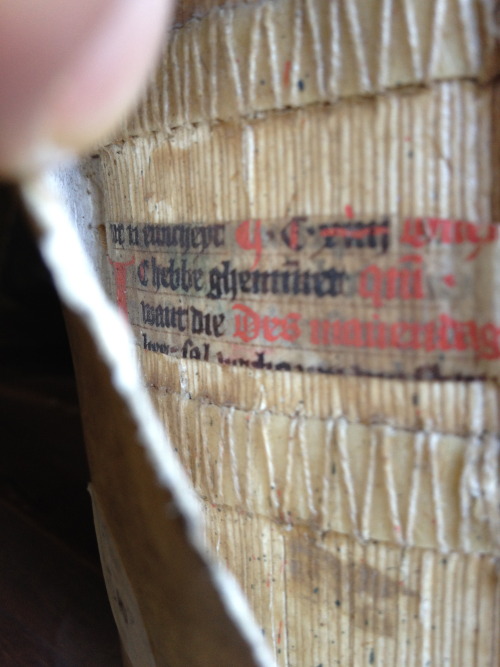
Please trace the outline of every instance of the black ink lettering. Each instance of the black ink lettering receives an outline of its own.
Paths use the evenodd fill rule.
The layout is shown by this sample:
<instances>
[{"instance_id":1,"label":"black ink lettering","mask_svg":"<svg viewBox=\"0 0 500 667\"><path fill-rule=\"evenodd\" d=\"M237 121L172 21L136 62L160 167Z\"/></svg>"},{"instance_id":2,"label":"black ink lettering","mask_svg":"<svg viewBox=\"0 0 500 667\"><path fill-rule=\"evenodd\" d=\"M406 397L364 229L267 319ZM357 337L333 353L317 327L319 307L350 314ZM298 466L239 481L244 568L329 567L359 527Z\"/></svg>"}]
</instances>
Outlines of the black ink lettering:
<instances>
[{"instance_id":1,"label":"black ink lettering","mask_svg":"<svg viewBox=\"0 0 500 667\"><path fill-rule=\"evenodd\" d=\"M367 248L375 250L378 249L383 253L387 252L389 245L389 219L385 218L380 221L371 221L367 223L362 221L325 223L319 226L319 235L323 238L324 242L323 248L332 248L339 247L347 249L354 248L362 249Z\"/></svg>"},{"instance_id":2,"label":"black ink lettering","mask_svg":"<svg viewBox=\"0 0 500 667\"><path fill-rule=\"evenodd\" d=\"M139 237L138 226L129 225L127 226L128 236L128 242L130 246L138 246L139 244Z\"/></svg>"},{"instance_id":3,"label":"black ink lettering","mask_svg":"<svg viewBox=\"0 0 500 667\"><path fill-rule=\"evenodd\" d=\"M313 295L321 298L326 296L335 297L343 293L344 282L348 276L345 272L333 268L313 273L309 271L242 271L238 272L232 266L230 261L223 261L222 268L214 267L208 273L210 290L206 293L207 298L216 300L226 297L234 300L239 293L250 293L254 295L266 295L270 293L277 295Z\"/></svg>"},{"instance_id":4,"label":"black ink lettering","mask_svg":"<svg viewBox=\"0 0 500 667\"><path fill-rule=\"evenodd\" d=\"M111 223L110 226L112 241L113 244L118 245L124 245L125 241L125 231L123 223L117 224Z\"/></svg>"},{"instance_id":5,"label":"black ink lettering","mask_svg":"<svg viewBox=\"0 0 500 667\"><path fill-rule=\"evenodd\" d=\"M181 353L183 358L198 359L196 360L210 361L210 345L205 343L200 347L195 345L191 339L187 339L183 344Z\"/></svg>"},{"instance_id":6,"label":"black ink lettering","mask_svg":"<svg viewBox=\"0 0 500 667\"><path fill-rule=\"evenodd\" d=\"M149 261L147 260L143 260L139 265L137 271L138 279L142 286L148 286L147 270L149 267Z\"/></svg>"},{"instance_id":7,"label":"black ink lettering","mask_svg":"<svg viewBox=\"0 0 500 667\"><path fill-rule=\"evenodd\" d=\"M197 252L205 252L211 245L217 248L225 245L225 224L204 225L182 224L171 224L167 225L153 224L147 224L142 227L142 240L144 247L167 248L173 248L185 253L195 250Z\"/></svg>"},{"instance_id":8,"label":"black ink lettering","mask_svg":"<svg viewBox=\"0 0 500 667\"><path fill-rule=\"evenodd\" d=\"M192 306L190 309L191 315L191 332L194 334L221 337L224 333L223 325L225 318L225 314L219 314L205 313Z\"/></svg>"},{"instance_id":9,"label":"black ink lettering","mask_svg":"<svg viewBox=\"0 0 500 667\"><path fill-rule=\"evenodd\" d=\"M168 328L175 329L181 332L185 332L187 328L188 308L165 306L160 305L154 306L142 300L140 303L142 310L142 322L147 325L153 326L159 328Z\"/></svg>"},{"instance_id":10,"label":"black ink lettering","mask_svg":"<svg viewBox=\"0 0 500 667\"><path fill-rule=\"evenodd\" d=\"M181 260L179 267L175 259L171 259L166 267L159 264L154 256L151 259L152 285L158 290L162 287L174 291L181 290L187 293L194 290L199 293L203 288L203 269L194 269L188 268L186 259Z\"/></svg>"}]
</instances>

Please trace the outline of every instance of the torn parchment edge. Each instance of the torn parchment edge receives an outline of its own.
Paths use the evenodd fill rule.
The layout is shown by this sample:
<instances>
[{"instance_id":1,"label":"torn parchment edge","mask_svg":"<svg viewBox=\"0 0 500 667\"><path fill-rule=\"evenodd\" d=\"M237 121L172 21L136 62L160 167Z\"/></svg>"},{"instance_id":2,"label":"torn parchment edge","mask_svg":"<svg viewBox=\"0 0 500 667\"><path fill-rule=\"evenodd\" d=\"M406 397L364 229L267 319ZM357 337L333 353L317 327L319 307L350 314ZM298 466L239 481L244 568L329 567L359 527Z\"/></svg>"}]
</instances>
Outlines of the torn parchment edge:
<instances>
[{"instance_id":1,"label":"torn parchment edge","mask_svg":"<svg viewBox=\"0 0 500 667\"><path fill-rule=\"evenodd\" d=\"M84 251L71 214L65 205L55 178L50 173L32 178L23 184L21 189L24 201L40 232L38 243L42 257L51 273L59 296L64 305L77 315L89 331L110 374L113 386L126 405L137 427L138 436L157 474L159 483L166 488L172 496L175 507L184 519L188 539L205 563L228 614L250 646L256 663L264 667L271 667L275 662L249 607L248 603L233 576L219 563L207 556L202 537L202 517L199 502L175 453L173 447L154 410L148 394L141 381L132 333L124 318L106 296ZM113 331L112 343L108 332Z\"/></svg>"}]
</instances>

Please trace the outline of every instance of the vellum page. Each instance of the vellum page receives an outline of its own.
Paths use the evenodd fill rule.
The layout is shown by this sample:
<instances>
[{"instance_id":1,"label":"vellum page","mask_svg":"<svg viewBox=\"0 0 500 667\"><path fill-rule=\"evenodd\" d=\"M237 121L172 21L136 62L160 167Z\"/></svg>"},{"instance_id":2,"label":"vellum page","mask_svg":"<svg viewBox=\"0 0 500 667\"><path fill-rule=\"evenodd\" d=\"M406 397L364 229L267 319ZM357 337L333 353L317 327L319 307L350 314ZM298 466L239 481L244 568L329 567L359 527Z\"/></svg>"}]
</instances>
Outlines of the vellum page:
<instances>
[{"instance_id":1,"label":"vellum page","mask_svg":"<svg viewBox=\"0 0 500 667\"><path fill-rule=\"evenodd\" d=\"M85 235L95 235L92 251L108 291L131 323L146 386L203 506L208 544L240 581L279 665L499 665L500 593L496 560L500 552L498 380L500 371L499 196L498 66L493 2L340 2L278 0L252 3L180 3L177 25L147 100L121 133L80 168L96 211Z\"/></svg>"},{"instance_id":2,"label":"vellum page","mask_svg":"<svg viewBox=\"0 0 500 667\"><path fill-rule=\"evenodd\" d=\"M27 211L31 215L41 254L50 271L64 307L77 378L82 419L92 477L91 493L97 537L109 599L121 638L125 663L147 667L166 665L227 665L270 666L274 663L240 590L225 568L208 556L202 542L200 507L140 380L129 327L121 314L106 297L85 254L75 229L75 215L88 233L87 215L93 216L92 204L82 195L73 173L56 177L42 176L25 181L22 190ZM55 180L62 181L68 204Z\"/></svg>"}]
</instances>

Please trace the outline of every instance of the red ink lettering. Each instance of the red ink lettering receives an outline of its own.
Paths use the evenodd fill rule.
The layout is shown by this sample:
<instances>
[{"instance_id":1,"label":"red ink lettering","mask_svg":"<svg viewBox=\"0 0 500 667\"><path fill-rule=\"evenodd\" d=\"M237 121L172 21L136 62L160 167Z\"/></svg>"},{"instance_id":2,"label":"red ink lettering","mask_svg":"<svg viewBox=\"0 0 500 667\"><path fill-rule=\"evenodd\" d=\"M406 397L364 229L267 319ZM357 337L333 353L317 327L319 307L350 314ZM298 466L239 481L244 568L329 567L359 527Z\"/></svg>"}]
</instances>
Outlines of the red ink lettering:
<instances>
[{"instance_id":1,"label":"red ink lettering","mask_svg":"<svg viewBox=\"0 0 500 667\"><path fill-rule=\"evenodd\" d=\"M429 217L431 218L406 218L403 224L403 229L400 239L402 243L418 248L435 241L445 245L458 245L469 243L475 246L471 253L466 257L467 261L475 259L479 253L483 245L493 243L498 237L498 225L494 224L480 225L476 223L465 221Z\"/></svg>"},{"instance_id":2,"label":"red ink lettering","mask_svg":"<svg viewBox=\"0 0 500 667\"><path fill-rule=\"evenodd\" d=\"M240 338L243 342L249 342L255 340L261 334L266 342L275 342L279 340L284 340L290 342L296 341L301 336L301 330L299 324L301 317L299 313L289 313L282 317L261 316L255 311L243 304L235 304L232 308L235 313L235 324L234 337Z\"/></svg>"},{"instance_id":3,"label":"red ink lettering","mask_svg":"<svg viewBox=\"0 0 500 667\"><path fill-rule=\"evenodd\" d=\"M260 261L262 252L261 225L261 220L247 220L240 223L236 229L235 236L236 241L241 248L245 250L255 250L255 260L250 270L256 269Z\"/></svg>"},{"instance_id":4,"label":"red ink lettering","mask_svg":"<svg viewBox=\"0 0 500 667\"><path fill-rule=\"evenodd\" d=\"M344 208L345 214L348 219L354 219L354 212L352 207L350 204L346 204Z\"/></svg>"},{"instance_id":5,"label":"red ink lettering","mask_svg":"<svg viewBox=\"0 0 500 667\"><path fill-rule=\"evenodd\" d=\"M456 278L452 274L448 274L442 278L443 282L449 287L451 288L456 286Z\"/></svg>"},{"instance_id":6,"label":"red ink lettering","mask_svg":"<svg viewBox=\"0 0 500 667\"><path fill-rule=\"evenodd\" d=\"M324 227L320 229L320 236L324 238L329 237L335 237L357 239L363 239L372 236L379 236L387 234L387 226L379 225L380 226L366 227L363 229L353 229L349 227Z\"/></svg>"},{"instance_id":7,"label":"red ink lettering","mask_svg":"<svg viewBox=\"0 0 500 667\"><path fill-rule=\"evenodd\" d=\"M433 352L437 351L444 352L450 351L473 352L477 359L500 359L500 327L490 322L481 325L471 320L459 321L446 314L440 314L437 319L426 322L412 322L398 321L389 323L380 321L377 315L370 321L365 321L354 318L347 320L326 320L314 319L310 321L310 344L323 346L364 347L370 349L394 349Z\"/></svg>"},{"instance_id":8,"label":"red ink lettering","mask_svg":"<svg viewBox=\"0 0 500 667\"><path fill-rule=\"evenodd\" d=\"M259 335L260 327L260 316L253 310L241 304L233 304L233 310L241 312L236 313L234 318L235 326L234 337L238 337L245 342L249 342L255 339Z\"/></svg>"},{"instance_id":9,"label":"red ink lettering","mask_svg":"<svg viewBox=\"0 0 500 667\"><path fill-rule=\"evenodd\" d=\"M403 264L417 264L415 268L391 267L385 270L373 264L368 266L361 271L359 282L359 295L363 298L370 299L374 307L382 306L384 299L390 300L399 298L405 300L424 298L422 259L419 255L405 255L399 261Z\"/></svg>"},{"instance_id":10,"label":"red ink lettering","mask_svg":"<svg viewBox=\"0 0 500 667\"><path fill-rule=\"evenodd\" d=\"M290 248L294 250L298 249L299 231L299 224L297 220L292 220L290 227Z\"/></svg>"},{"instance_id":11,"label":"red ink lettering","mask_svg":"<svg viewBox=\"0 0 500 667\"><path fill-rule=\"evenodd\" d=\"M422 247L428 243L428 239L425 232L423 221L420 217L416 219L408 219L404 221L403 231L400 239L402 243L410 245L414 247Z\"/></svg>"},{"instance_id":12,"label":"red ink lettering","mask_svg":"<svg viewBox=\"0 0 500 667\"><path fill-rule=\"evenodd\" d=\"M135 258L133 258L127 262L122 262L114 261L109 258L108 259L114 270L116 302L120 310L128 317L127 296L126 278L127 274L127 268L135 263Z\"/></svg>"}]
</instances>

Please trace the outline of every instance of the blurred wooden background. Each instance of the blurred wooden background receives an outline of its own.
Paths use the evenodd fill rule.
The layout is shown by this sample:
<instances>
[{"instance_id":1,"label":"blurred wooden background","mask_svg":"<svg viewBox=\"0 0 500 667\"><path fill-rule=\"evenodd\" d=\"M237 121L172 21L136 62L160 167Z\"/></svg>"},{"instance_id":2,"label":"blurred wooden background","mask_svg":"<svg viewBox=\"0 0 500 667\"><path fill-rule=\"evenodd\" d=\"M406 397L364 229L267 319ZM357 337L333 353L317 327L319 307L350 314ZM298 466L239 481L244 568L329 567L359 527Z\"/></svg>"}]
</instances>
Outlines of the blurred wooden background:
<instances>
[{"instance_id":1,"label":"blurred wooden background","mask_svg":"<svg viewBox=\"0 0 500 667\"><path fill-rule=\"evenodd\" d=\"M121 665L119 644L101 573L94 532L90 499L86 488L89 481L71 358L60 308L48 274L41 262L15 188L0 184L0 566L0 664L4 667L101 667Z\"/></svg>"}]
</instances>

